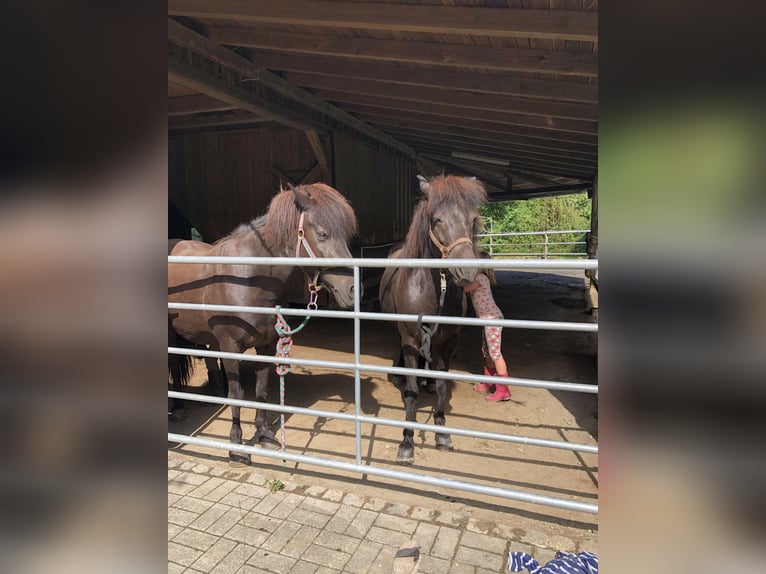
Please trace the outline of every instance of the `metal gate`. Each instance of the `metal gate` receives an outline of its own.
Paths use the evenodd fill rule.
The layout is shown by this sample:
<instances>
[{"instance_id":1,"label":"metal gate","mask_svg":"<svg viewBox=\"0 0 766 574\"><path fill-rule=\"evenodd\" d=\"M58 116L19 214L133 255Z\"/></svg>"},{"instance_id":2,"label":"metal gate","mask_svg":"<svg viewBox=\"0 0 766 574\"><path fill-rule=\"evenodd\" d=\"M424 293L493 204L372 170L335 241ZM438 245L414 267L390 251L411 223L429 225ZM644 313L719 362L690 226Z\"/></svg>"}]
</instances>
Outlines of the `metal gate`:
<instances>
[{"instance_id":1,"label":"metal gate","mask_svg":"<svg viewBox=\"0 0 766 574\"><path fill-rule=\"evenodd\" d=\"M488 376L367 364L360 362L360 320L389 321L437 322L444 324L471 325L593 333L598 331L597 323L589 323L498 319L494 320L424 315L390 314L360 311L360 268L412 267L444 268L444 259L317 258L168 256L168 263L205 263L243 265L261 264L318 267L349 267L353 269L354 285L354 311L281 309L284 316L310 316L351 319L354 323L354 363L345 362L277 357L168 347L169 353L203 357L227 358L248 361L350 370L354 373L354 414L343 413L170 391L168 397L209 403L344 420L355 421L355 463L262 448L172 433L167 433L169 441L282 460L430 485L594 514L599 510L596 504L428 475L379 467L362 463L362 442L361 423L368 423L549 448L597 454L598 447L585 444L403 421L362 415L360 411L360 372L395 374L454 380L469 383L494 383L498 379ZM483 268L541 270L595 270L598 266L598 260L524 260L450 259L450 266ZM587 393L597 393L599 388L595 385L510 377L503 381L512 386L532 387L551 390ZM275 308L202 304L168 303L168 309L187 309L275 314Z\"/></svg>"}]
</instances>

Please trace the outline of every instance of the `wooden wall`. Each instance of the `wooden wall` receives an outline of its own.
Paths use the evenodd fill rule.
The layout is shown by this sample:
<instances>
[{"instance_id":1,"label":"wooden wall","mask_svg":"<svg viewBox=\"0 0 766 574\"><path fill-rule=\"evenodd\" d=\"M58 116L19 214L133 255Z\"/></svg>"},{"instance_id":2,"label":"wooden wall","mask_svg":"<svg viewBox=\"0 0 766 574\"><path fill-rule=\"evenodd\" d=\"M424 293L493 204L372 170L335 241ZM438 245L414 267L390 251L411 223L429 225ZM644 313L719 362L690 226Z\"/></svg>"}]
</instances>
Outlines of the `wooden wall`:
<instances>
[{"instance_id":1,"label":"wooden wall","mask_svg":"<svg viewBox=\"0 0 766 574\"><path fill-rule=\"evenodd\" d=\"M246 222L265 212L271 199L285 180L298 182L318 163L304 133L298 130L278 127L263 127L245 131L191 133L169 136L169 197L194 227L199 230L205 241L214 241L230 232L241 223Z\"/></svg>"},{"instance_id":2,"label":"wooden wall","mask_svg":"<svg viewBox=\"0 0 766 574\"><path fill-rule=\"evenodd\" d=\"M264 213L281 183L298 183L313 170L312 183L322 176L316 169L317 160L304 131L272 126L249 130L188 133L169 135L169 198L189 223L199 230L205 241L214 241L230 232L238 225ZM351 200L360 224L360 235L352 251L357 254L359 244L366 246L393 242L402 239L408 228L417 184L414 165L409 159L395 152L382 152L344 137L322 136L333 174L329 183Z\"/></svg>"},{"instance_id":3,"label":"wooden wall","mask_svg":"<svg viewBox=\"0 0 766 574\"><path fill-rule=\"evenodd\" d=\"M406 234L412 213L417 185L415 167L412 161L397 152L382 152L366 146L344 137L335 135L333 139L334 154L335 187L349 198L356 212L360 226L361 244L367 246L398 241Z\"/></svg>"}]
</instances>

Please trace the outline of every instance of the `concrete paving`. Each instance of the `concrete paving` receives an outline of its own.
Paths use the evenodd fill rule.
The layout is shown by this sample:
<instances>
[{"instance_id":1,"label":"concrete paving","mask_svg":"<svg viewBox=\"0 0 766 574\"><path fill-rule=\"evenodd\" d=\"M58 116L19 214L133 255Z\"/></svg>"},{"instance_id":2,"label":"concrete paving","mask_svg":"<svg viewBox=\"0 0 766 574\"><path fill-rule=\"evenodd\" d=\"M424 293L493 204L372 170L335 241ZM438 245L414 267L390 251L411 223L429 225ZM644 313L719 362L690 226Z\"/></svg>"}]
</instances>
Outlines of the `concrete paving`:
<instances>
[{"instance_id":1,"label":"concrete paving","mask_svg":"<svg viewBox=\"0 0 766 574\"><path fill-rule=\"evenodd\" d=\"M251 470L201 464L194 458L168 454L168 572L315 574L346 573L393 574L395 554L401 548L417 543L420 553L416 571L425 574L478 574L506 572L508 552L520 550L530 553L543 564L553 558L556 550L598 552L595 538L576 540L515 527L510 514L508 524L472 518L468 515L357 495L337 489L287 482L277 491L267 478Z\"/></svg>"}]
</instances>

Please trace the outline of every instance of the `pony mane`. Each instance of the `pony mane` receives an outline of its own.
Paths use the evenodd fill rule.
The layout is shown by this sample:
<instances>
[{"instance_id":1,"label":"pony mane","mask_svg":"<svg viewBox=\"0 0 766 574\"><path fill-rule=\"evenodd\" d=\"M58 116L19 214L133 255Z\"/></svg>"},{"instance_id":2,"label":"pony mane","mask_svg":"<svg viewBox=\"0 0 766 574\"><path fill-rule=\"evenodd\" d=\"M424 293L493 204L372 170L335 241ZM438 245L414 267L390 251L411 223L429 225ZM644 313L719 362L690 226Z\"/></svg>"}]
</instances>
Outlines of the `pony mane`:
<instances>
[{"instance_id":1,"label":"pony mane","mask_svg":"<svg viewBox=\"0 0 766 574\"><path fill-rule=\"evenodd\" d=\"M484 186L481 182L463 177L450 175L440 175L429 180L429 191L420 200L416 206L408 232L402 244L399 258L430 258L430 243L429 232L431 216L437 208L446 203L457 206L460 210L467 211L474 209L487 202L487 194Z\"/></svg>"},{"instance_id":2,"label":"pony mane","mask_svg":"<svg viewBox=\"0 0 766 574\"><path fill-rule=\"evenodd\" d=\"M292 188L280 188L279 192L273 197L266 213L248 223L241 224L229 234L216 242L216 244L239 238L249 233L259 232L264 242L275 253L294 249L301 211L296 203ZM333 231L346 243L357 234L358 225L355 213L347 199L335 189L323 183L316 183L311 185L295 186L295 190L310 194L311 198L311 218L315 223Z\"/></svg>"}]
</instances>

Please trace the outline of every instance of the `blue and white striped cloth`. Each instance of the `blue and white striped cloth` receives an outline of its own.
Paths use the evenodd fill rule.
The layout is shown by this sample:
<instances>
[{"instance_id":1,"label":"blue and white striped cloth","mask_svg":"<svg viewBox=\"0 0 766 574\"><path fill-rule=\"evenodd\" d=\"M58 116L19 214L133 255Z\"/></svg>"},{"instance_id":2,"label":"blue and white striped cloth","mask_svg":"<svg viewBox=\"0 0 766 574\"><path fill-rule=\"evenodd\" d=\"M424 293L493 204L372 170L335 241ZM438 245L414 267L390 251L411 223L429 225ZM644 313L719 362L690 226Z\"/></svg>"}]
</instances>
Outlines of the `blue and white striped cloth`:
<instances>
[{"instance_id":1,"label":"blue and white striped cloth","mask_svg":"<svg viewBox=\"0 0 766 574\"><path fill-rule=\"evenodd\" d=\"M520 572L526 568L530 574L598 574L598 556L589 552L582 552L579 554L575 554L559 551L556 555L555 559L542 566L533 558L528 554L524 552L509 552L509 572Z\"/></svg>"}]
</instances>

